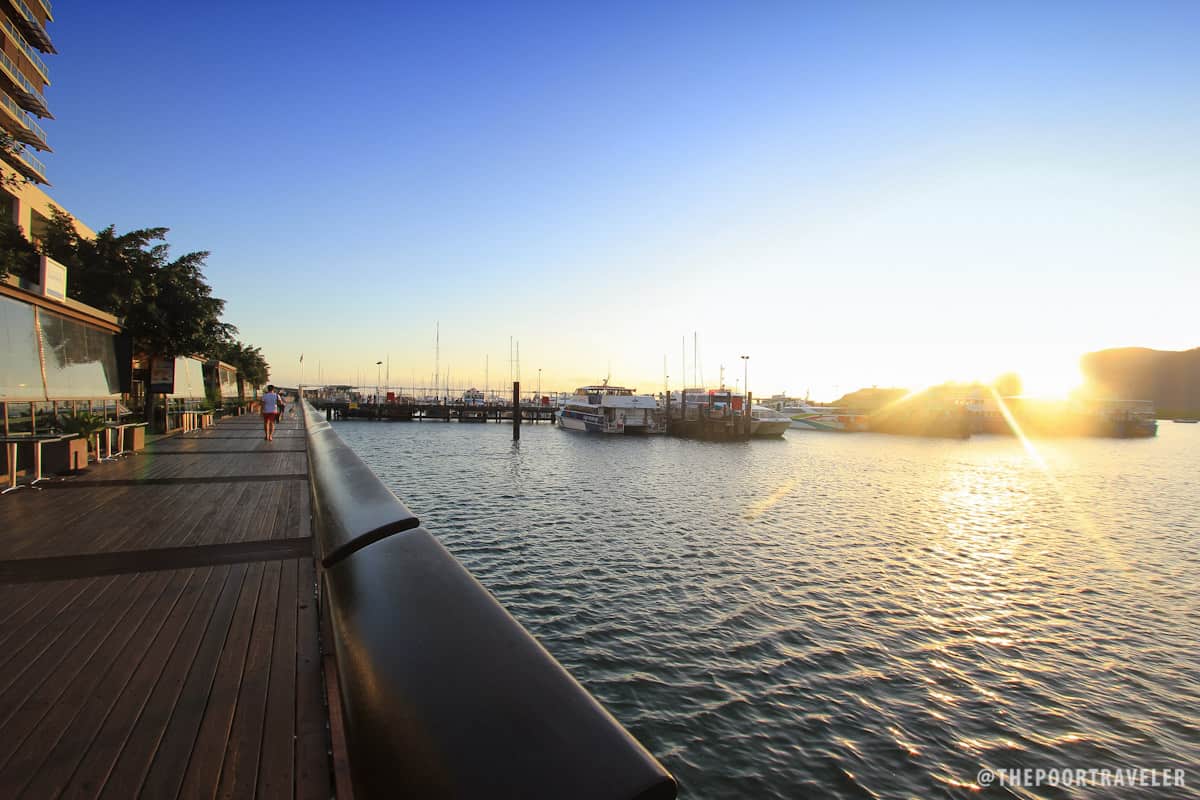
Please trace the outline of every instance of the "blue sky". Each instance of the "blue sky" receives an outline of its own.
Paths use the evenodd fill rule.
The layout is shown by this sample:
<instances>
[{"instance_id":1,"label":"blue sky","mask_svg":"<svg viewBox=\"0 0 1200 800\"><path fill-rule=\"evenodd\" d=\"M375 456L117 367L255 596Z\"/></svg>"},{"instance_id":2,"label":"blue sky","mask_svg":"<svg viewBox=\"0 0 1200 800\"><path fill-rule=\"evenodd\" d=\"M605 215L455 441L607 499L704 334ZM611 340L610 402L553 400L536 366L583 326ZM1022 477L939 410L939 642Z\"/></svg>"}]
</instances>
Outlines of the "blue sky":
<instances>
[{"instance_id":1,"label":"blue sky","mask_svg":"<svg viewBox=\"0 0 1200 800\"><path fill-rule=\"evenodd\" d=\"M50 194L93 228L168 225L177 250L211 249L207 275L245 340L262 346L279 381L314 378L318 361L326 380L373 379L374 361L390 357L393 384L427 384L434 369L434 329L441 322L441 369L457 384L507 381L510 336L521 342L522 380L562 389L604 377L649 389L681 382L681 340L686 338L688 384L741 378L740 354L750 353L750 388L760 396L782 390L827 398L863 385L912 385L1018 370L1034 389L1061 389L1082 351L1126 344L1176 349L1197 346L1200 95L1197 4L727 3L646 4L124 3L58 5L50 32L61 55L51 56ZM700 342L701 376L691 375L693 332Z\"/></svg>"}]
</instances>

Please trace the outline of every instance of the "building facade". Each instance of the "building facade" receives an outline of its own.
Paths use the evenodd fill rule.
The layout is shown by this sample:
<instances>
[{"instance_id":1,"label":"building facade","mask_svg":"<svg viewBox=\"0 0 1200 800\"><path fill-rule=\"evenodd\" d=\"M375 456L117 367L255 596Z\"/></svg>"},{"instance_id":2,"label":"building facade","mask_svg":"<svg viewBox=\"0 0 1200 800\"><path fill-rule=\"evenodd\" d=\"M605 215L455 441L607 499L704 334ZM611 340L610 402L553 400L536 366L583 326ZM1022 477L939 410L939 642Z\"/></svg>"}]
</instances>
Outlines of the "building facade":
<instances>
[{"instance_id":1,"label":"building facade","mask_svg":"<svg viewBox=\"0 0 1200 800\"><path fill-rule=\"evenodd\" d=\"M0 151L0 158L25 178L38 183L48 183L45 165L38 157L38 152L51 150L44 130L38 120L53 118L43 95L50 82L49 71L42 55L56 52L47 32L47 26L53 19L50 0L0 0L0 124L14 142L14 147Z\"/></svg>"}]
</instances>

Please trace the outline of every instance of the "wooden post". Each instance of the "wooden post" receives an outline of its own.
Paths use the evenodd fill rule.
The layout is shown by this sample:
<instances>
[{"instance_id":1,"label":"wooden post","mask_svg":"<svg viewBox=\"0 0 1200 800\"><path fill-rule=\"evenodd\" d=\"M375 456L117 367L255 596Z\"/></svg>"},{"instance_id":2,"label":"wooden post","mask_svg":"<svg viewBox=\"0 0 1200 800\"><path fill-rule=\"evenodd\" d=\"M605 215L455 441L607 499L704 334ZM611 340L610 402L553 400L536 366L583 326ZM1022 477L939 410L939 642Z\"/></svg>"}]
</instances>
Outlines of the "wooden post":
<instances>
[{"instance_id":1,"label":"wooden post","mask_svg":"<svg viewBox=\"0 0 1200 800\"><path fill-rule=\"evenodd\" d=\"M519 381L514 381L513 386L513 441L519 441L520 437L520 421L521 417L520 402L520 386Z\"/></svg>"}]
</instances>

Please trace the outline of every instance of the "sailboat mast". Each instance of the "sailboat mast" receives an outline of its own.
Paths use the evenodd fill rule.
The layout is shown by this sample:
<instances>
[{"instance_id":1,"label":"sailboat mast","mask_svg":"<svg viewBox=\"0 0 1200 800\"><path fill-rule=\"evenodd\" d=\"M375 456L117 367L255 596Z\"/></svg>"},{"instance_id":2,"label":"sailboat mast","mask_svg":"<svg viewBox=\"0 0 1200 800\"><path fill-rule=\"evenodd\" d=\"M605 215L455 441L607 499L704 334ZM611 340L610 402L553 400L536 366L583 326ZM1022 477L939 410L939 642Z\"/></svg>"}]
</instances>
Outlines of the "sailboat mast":
<instances>
[{"instance_id":1,"label":"sailboat mast","mask_svg":"<svg viewBox=\"0 0 1200 800\"><path fill-rule=\"evenodd\" d=\"M693 382L696 382L698 372L697 368L698 348L698 332L694 332L693 357L693 374L692 372Z\"/></svg>"}]
</instances>

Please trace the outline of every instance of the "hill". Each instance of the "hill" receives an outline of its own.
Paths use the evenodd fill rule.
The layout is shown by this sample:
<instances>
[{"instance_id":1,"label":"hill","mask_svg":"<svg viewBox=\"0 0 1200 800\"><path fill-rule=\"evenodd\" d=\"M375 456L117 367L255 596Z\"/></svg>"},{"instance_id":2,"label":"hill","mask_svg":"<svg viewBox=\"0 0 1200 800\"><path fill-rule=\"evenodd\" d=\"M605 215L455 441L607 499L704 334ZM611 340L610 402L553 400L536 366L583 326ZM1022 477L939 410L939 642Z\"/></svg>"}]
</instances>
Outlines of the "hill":
<instances>
[{"instance_id":1,"label":"hill","mask_svg":"<svg viewBox=\"0 0 1200 800\"><path fill-rule=\"evenodd\" d=\"M1087 381L1086 391L1098 397L1154 401L1159 418L1200 416L1200 348L1183 351L1164 351L1133 347L1104 350L1086 354L1081 359L1081 370Z\"/></svg>"}]
</instances>

